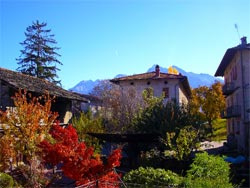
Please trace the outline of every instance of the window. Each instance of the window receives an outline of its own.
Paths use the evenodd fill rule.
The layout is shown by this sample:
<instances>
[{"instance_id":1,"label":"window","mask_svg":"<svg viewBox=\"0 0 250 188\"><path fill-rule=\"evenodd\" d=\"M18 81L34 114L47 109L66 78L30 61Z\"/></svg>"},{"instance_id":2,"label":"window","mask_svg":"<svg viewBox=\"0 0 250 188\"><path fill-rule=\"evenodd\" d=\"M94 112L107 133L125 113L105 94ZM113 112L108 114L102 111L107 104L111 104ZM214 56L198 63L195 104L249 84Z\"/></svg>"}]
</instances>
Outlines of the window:
<instances>
[{"instance_id":1,"label":"window","mask_svg":"<svg viewBox=\"0 0 250 188\"><path fill-rule=\"evenodd\" d=\"M231 79L231 81L236 80L237 80L237 65L238 64L234 65L234 68L233 66L230 73Z\"/></svg>"},{"instance_id":2,"label":"window","mask_svg":"<svg viewBox=\"0 0 250 188\"><path fill-rule=\"evenodd\" d=\"M163 94L164 98L169 98L169 88L163 88L162 92L163 90Z\"/></svg>"}]
</instances>

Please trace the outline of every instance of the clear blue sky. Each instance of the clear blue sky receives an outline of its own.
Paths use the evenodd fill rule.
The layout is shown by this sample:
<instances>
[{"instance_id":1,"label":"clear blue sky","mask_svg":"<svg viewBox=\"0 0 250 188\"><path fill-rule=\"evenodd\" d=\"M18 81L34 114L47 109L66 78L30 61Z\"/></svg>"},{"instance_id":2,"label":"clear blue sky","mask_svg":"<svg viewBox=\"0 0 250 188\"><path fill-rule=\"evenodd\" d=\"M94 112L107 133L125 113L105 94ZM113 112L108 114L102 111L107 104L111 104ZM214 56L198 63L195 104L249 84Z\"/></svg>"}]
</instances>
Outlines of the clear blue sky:
<instances>
[{"instance_id":1,"label":"clear blue sky","mask_svg":"<svg viewBox=\"0 0 250 188\"><path fill-rule=\"evenodd\" d=\"M19 57L22 47L19 43L25 40L24 31L35 20L48 23L47 28L52 30L50 34L55 34L55 39L58 43L57 46L62 48L57 52L62 56L58 59L63 63L58 74L62 82L62 86L67 90L83 80L110 79L119 74L134 74L146 72L154 63L164 67L175 65L189 72L214 74L226 50L240 43L238 34L234 26L237 23L240 37L246 36L250 43L250 0L244 0L0 0L0 67L16 70L18 66L15 59Z\"/></svg>"}]
</instances>

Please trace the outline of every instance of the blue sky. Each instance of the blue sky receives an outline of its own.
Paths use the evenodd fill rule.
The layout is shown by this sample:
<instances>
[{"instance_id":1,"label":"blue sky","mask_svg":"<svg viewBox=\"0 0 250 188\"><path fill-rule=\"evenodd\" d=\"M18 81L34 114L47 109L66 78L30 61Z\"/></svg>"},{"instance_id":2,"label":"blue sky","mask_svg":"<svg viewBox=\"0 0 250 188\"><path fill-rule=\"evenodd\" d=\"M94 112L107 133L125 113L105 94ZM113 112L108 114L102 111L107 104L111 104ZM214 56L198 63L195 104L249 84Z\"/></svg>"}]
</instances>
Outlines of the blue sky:
<instances>
[{"instance_id":1,"label":"blue sky","mask_svg":"<svg viewBox=\"0 0 250 188\"><path fill-rule=\"evenodd\" d=\"M61 49L57 51L62 56L58 59L64 64L60 68L59 77L62 81L63 88L68 89L74 86L82 80L110 79L119 74L134 74L146 72L154 63L164 67L175 65L189 72L214 74L226 50L239 44L239 37L246 36L250 42L250 0L244 0L122 0L0 0L0 67L16 70L18 66L15 59L19 57L20 52L23 48L19 43L25 40L24 33L27 27L37 20L47 23L47 28L51 30L51 34L55 34L55 39ZM233 25L238 24L239 36Z\"/></svg>"}]
</instances>

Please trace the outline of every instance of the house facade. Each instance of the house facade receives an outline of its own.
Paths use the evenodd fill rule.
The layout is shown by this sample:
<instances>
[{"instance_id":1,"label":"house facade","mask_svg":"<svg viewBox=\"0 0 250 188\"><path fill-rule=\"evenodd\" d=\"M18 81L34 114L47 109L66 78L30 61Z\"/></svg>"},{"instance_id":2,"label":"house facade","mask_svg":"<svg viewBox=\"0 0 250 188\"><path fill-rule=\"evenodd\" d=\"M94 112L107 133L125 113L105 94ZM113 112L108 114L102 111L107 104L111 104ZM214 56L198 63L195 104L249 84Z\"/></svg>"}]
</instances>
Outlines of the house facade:
<instances>
[{"instance_id":1,"label":"house facade","mask_svg":"<svg viewBox=\"0 0 250 188\"><path fill-rule=\"evenodd\" d=\"M17 72L6 69L0 67L0 110L4 111L9 107L14 107L12 98L19 89L23 89L32 94L32 96L39 96L48 92L51 96L55 97L55 101L51 107L51 111L58 112L59 116L58 119L61 123L65 124L69 123L70 119L71 119L73 114L79 113L81 110L82 103L89 103L89 100L84 97L83 95L65 90L62 88L46 80L34 77Z\"/></svg>"},{"instance_id":2,"label":"house facade","mask_svg":"<svg viewBox=\"0 0 250 188\"><path fill-rule=\"evenodd\" d=\"M247 41L246 37L241 38L241 44L235 47L227 49L227 50L214 76L220 76L224 77L224 81L223 92L226 98L226 109L222 116L227 119L227 124L228 144L236 147L238 151L248 154L249 152L249 137L250 115L250 45Z\"/></svg>"},{"instance_id":3,"label":"house facade","mask_svg":"<svg viewBox=\"0 0 250 188\"><path fill-rule=\"evenodd\" d=\"M129 90L133 89L136 91L136 95L141 96L143 91L149 88L153 88L153 95L157 97L161 97L163 95L165 103L166 102L172 100L174 100L179 103L188 103L188 101L191 95L191 90L187 77L180 74L176 74L164 73L160 72L160 68L159 65L156 65L155 70L156 71L150 72L117 78L110 80L111 82L116 84L119 85L122 90L122 94L123 93L129 92Z\"/></svg>"}]
</instances>

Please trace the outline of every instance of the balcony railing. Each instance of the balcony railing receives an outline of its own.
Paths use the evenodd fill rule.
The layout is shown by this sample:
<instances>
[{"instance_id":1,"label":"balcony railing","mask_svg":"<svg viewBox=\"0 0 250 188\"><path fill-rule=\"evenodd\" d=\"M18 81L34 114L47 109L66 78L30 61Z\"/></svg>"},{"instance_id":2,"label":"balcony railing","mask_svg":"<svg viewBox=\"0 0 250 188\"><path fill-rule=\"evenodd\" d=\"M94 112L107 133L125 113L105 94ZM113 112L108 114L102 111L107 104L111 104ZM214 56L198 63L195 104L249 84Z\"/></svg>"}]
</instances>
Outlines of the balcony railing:
<instances>
[{"instance_id":1,"label":"balcony railing","mask_svg":"<svg viewBox=\"0 0 250 188\"><path fill-rule=\"evenodd\" d=\"M233 93L237 88L237 86L236 88L234 83L227 83L223 85L225 86L222 87L223 94L225 95L229 95Z\"/></svg>"},{"instance_id":2,"label":"balcony railing","mask_svg":"<svg viewBox=\"0 0 250 188\"><path fill-rule=\"evenodd\" d=\"M241 107L238 105L235 105L231 106L227 108L226 109L226 110L222 112L221 116L223 117L221 118L225 118L240 117L241 115Z\"/></svg>"}]
</instances>

